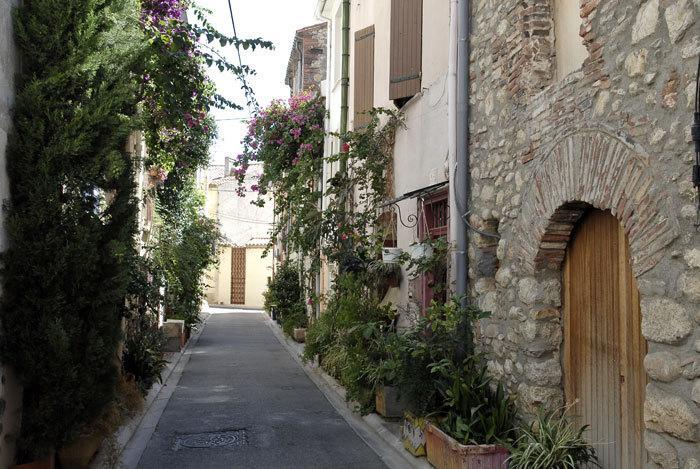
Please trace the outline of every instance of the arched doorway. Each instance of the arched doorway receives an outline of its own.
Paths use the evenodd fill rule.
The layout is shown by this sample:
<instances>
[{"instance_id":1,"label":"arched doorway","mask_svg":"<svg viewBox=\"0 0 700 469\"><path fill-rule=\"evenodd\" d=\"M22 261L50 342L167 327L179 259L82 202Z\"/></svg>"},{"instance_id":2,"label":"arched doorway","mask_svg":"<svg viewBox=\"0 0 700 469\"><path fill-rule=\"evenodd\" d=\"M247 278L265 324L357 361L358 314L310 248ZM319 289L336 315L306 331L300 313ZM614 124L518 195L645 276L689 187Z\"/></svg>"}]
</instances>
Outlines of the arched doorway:
<instances>
[{"instance_id":1,"label":"arched doorway","mask_svg":"<svg viewBox=\"0 0 700 469\"><path fill-rule=\"evenodd\" d=\"M620 223L610 212L591 209L580 221L567 248L563 269L564 345L564 373L566 403L576 402L569 412L579 417L581 424L591 425L586 436L596 447L602 467L611 468L643 467L645 456L643 444L643 407L646 382L643 361L646 351L646 343L641 333L641 319L639 294L631 267L627 237Z\"/></svg>"}]
</instances>

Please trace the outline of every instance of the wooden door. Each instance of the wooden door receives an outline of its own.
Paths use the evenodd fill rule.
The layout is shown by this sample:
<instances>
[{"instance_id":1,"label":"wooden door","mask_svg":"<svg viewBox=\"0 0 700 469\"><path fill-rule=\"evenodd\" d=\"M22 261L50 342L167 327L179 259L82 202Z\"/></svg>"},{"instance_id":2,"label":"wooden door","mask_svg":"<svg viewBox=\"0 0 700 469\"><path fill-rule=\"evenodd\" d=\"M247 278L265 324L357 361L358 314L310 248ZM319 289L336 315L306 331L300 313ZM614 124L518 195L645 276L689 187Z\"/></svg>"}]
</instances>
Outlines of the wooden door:
<instances>
[{"instance_id":1,"label":"wooden door","mask_svg":"<svg viewBox=\"0 0 700 469\"><path fill-rule=\"evenodd\" d=\"M570 410L584 424L591 425L586 437L595 445L602 468L643 468L646 457L643 446L643 405L646 382L643 361L646 351L646 343L641 334L641 316L638 289L631 269L628 243L624 230L616 218L608 212L593 210L583 218L568 248L564 264L564 376L566 401L570 404L576 402Z\"/></svg>"},{"instance_id":2,"label":"wooden door","mask_svg":"<svg viewBox=\"0 0 700 469\"><path fill-rule=\"evenodd\" d=\"M245 304L245 290L246 268L246 248L237 248L233 247L231 255L231 304Z\"/></svg>"}]
</instances>

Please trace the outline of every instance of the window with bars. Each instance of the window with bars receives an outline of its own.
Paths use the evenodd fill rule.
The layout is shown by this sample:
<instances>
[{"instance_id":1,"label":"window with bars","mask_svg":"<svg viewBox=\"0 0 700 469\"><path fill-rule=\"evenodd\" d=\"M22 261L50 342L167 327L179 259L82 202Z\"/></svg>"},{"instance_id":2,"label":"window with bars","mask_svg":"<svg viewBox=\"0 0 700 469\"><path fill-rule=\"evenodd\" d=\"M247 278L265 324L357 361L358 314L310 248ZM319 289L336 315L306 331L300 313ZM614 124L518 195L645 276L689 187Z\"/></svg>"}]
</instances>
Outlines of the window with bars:
<instances>
[{"instance_id":1,"label":"window with bars","mask_svg":"<svg viewBox=\"0 0 700 469\"><path fill-rule=\"evenodd\" d=\"M422 212L419 234L422 241L441 238L448 240L449 222L448 190L444 190L426 197L419 201L419 211ZM420 279L420 299L423 312L429 307L432 301L444 304L447 300L447 263L423 275Z\"/></svg>"}]
</instances>

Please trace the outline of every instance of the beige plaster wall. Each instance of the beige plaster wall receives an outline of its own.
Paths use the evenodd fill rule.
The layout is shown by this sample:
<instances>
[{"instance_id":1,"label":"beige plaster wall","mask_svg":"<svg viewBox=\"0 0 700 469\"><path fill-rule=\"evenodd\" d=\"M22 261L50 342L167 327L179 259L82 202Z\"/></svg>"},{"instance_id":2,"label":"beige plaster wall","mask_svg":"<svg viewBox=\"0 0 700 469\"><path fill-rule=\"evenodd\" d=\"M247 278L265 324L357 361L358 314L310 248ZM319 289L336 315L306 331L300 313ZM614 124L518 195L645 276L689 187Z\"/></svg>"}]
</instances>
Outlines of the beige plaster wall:
<instances>
[{"instance_id":1,"label":"beige plaster wall","mask_svg":"<svg viewBox=\"0 0 700 469\"><path fill-rule=\"evenodd\" d=\"M263 257L264 247L248 247L246 250L246 274L245 297L245 306L249 307L262 308L264 303L263 294L267 287L268 277L272 277L272 257L269 252L267 256Z\"/></svg>"}]
</instances>

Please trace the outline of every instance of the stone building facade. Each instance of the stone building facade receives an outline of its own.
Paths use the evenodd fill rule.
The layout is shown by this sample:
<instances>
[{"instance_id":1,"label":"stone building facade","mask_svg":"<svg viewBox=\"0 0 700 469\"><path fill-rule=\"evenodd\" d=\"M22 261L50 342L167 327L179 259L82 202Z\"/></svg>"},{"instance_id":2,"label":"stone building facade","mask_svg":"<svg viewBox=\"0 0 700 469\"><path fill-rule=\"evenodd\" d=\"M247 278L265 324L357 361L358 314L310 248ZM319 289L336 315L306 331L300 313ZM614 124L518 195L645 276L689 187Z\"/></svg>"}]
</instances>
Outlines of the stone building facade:
<instances>
[{"instance_id":1,"label":"stone building facade","mask_svg":"<svg viewBox=\"0 0 700 469\"><path fill-rule=\"evenodd\" d=\"M12 9L16 3L14 0L0 0L0 204L5 203L9 197L9 183L5 168L6 162L6 145L12 122L11 111L14 100L14 77L17 67L17 57L13 42ZM11 369L4 367L0 369L0 467L10 467L14 459L14 439L18 430L21 416L21 389L18 384ZM0 251L5 249L7 241L4 224L4 213L0 213Z\"/></svg>"},{"instance_id":2,"label":"stone building facade","mask_svg":"<svg viewBox=\"0 0 700 469\"><path fill-rule=\"evenodd\" d=\"M307 90L320 91L320 83L326 78L326 58L327 24L324 22L297 30L293 42L285 78L285 82L289 87L292 95Z\"/></svg>"},{"instance_id":3,"label":"stone building facade","mask_svg":"<svg viewBox=\"0 0 700 469\"><path fill-rule=\"evenodd\" d=\"M560 406L566 401L564 376L577 372L562 365L566 317L562 308L564 291L562 266L578 224L590 210L609 211L624 227L641 306L641 330L647 351L643 363L646 381L643 400L643 435L647 467L700 468L700 231L695 227L696 207L691 179L693 156L690 134L700 40L700 3L696 0L524 0L479 0L472 2L470 158L472 180L470 222L477 227L497 234L498 238L476 234L470 236L470 273L472 293L481 307L494 313L481 324L480 339L489 358L489 370L518 394L523 411L533 414L538 406ZM564 74L561 67L568 58L559 54L558 41L571 40L571 34L585 46L583 61ZM578 30L556 25L563 9L574 4Z\"/></svg>"}]
</instances>

